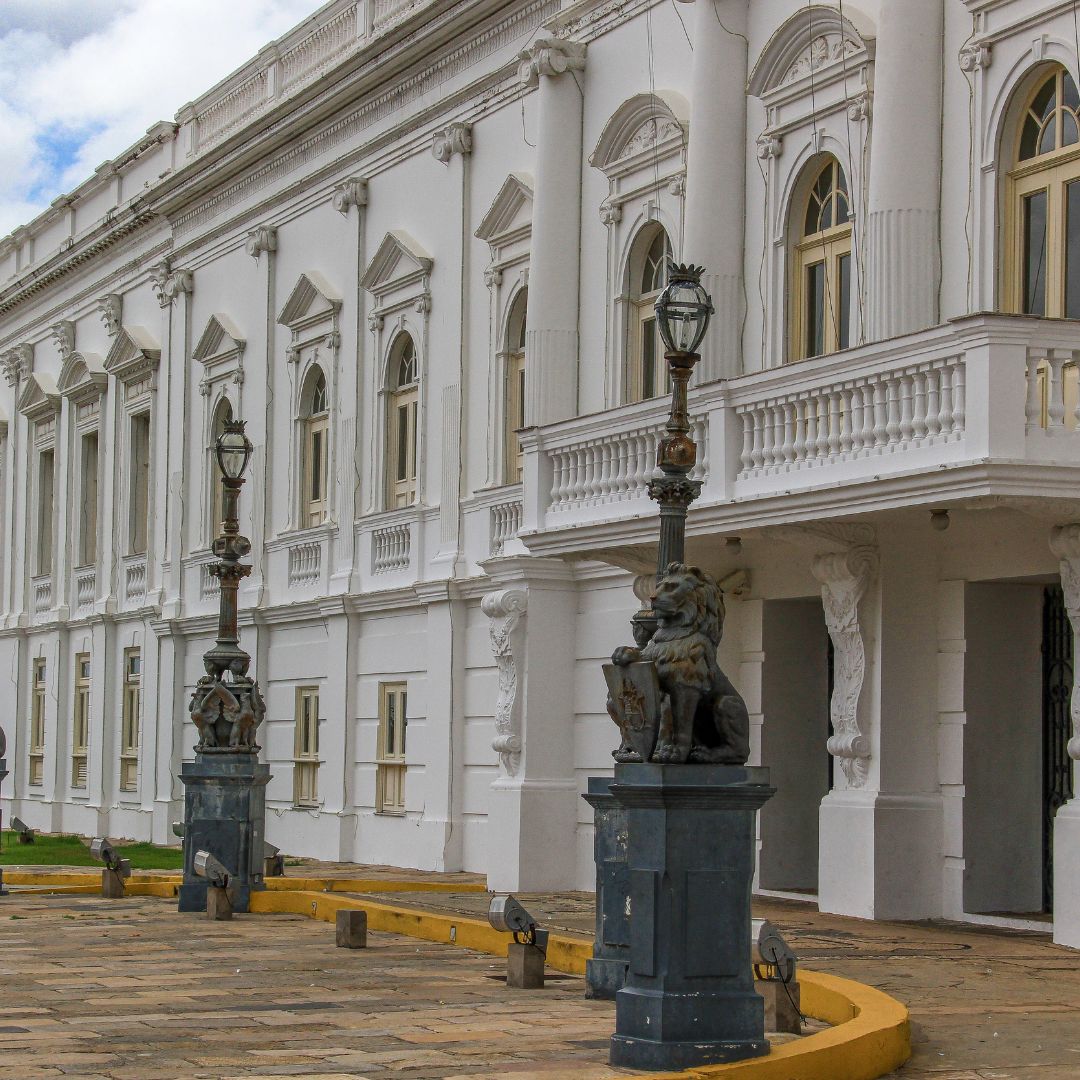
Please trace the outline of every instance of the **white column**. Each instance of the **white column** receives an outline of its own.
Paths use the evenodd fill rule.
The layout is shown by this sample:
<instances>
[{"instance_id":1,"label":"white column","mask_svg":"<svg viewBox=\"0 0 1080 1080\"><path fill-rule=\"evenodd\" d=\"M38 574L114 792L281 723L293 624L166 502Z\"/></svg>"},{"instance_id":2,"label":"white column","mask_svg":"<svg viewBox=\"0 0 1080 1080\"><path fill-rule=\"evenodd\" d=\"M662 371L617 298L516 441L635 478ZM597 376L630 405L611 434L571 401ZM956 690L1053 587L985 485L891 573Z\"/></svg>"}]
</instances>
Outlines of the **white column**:
<instances>
[{"instance_id":1,"label":"white column","mask_svg":"<svg viewBox=\"0 0 1080 1080\"><path fill-rule=\"evenodd\" d=\"M580 246L584 45L568 41L542 38L523 54L518 76L527 86L539 83L536 161L526 338L527 367L526 394L526 425L554 423L577 413L580 270Z\"/></svg>"},{"instance_id":2,"label":"white column","mask_svg":"<svg viewBox=\"0 0 1080 1080\"><path fill-rule=\"evenodd\" d=\"M938 292L941 269L940 257L941 93L944 14L942 0L908 0L881 5L875 64L871 154L869 172L869 211L864 236L866 247L867 329L869 340L882 340L933 325L938 321ZM912 122L912 117L923 117L925 122Z\"/></svg>"},{"instance_id":3,"label":"white column","mask_svg":"<svg viewBox=\"0 0 1080 1080\"><path fill-rule=\"evenodd\" d=\"M742 266L744 247L747 46L746 37L747 0L697 0L695 11L683 261L705 266L702 282L714 300L715 314L701 349L702 358L696 379L697 384L741 374L741 331L745 308Z\"/></svg>"},{"instance_id":4,"label":"white column","mask_svg":"<svg viewBox=\"0 0 1080 1080\"><path fill-rule=\"evenodd\" d=\"M494 704L496 736L492 747L500 762L499 774L491 787L488 811L488 888L494 891L574 889L578 793L574 770L574 707L573 680L565 677L575 663L575 592L568 568L558 560L508 558L485 564L497 588L482 599L482 609L490 620L490 640L498 674L498 693Z\"/></svg>"},{"instance_id":5,"label":"white column","mask_svg":"<svg viewBox=\"0 0 1080 1080\"><path fill-rule=\"evenodd\" d=\"M1074 797L1058 810L1054 820L1053 839L1053 888L1054 910L1053 936L1056 943L1080 949L1080 798ZM1053 528L1050 539L1051 550L1060 561L1060 575L1065 604L1076 643L1080 638L1080 524L1072 523ZM1080 666L1075 663L1076 648L1074 643L1074 678L1070 703L1072 734L1068 744L1068 753L1073 762L1074 790L1080 791L1080 769L1076 764L1080 759Z\"/></svg>"}]
</instances>

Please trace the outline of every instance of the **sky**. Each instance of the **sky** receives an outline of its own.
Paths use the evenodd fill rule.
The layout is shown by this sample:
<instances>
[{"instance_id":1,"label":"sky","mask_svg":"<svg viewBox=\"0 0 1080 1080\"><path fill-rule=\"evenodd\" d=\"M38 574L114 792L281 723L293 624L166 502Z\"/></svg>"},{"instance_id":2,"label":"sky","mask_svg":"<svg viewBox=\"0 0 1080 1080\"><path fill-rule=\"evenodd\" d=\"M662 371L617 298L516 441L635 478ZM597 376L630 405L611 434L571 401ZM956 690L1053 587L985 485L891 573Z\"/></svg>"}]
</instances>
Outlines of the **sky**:
<instances>
[{"instance_id":1,"label":"sky","mask_svg":"<svg viewBox=\"0 0 1080 1080\"><path fill-rule=\"evenodd\" d=\"M0 0L0 237L32 219L56 198L89 177L96 167L135 143L156 121L173 119L175 112L256 54L263 47L318 10L321 0Z\"/></svg>"}]
</instances>

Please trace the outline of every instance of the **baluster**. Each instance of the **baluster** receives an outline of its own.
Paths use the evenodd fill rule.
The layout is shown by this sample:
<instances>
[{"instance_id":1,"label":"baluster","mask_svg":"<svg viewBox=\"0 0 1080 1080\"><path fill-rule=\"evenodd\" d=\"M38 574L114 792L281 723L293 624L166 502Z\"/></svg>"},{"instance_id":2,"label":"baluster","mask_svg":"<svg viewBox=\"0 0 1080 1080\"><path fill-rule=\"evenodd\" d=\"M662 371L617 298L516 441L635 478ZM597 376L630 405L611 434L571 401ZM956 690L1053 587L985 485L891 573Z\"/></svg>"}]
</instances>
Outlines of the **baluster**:
<instances>
[{"instance_id":1,"label":"baluster","mask_svg":"<svg viewBox=\"0 0 1080 1080\"><path fill-rule=\"evenodd\" d=\"M818 457L817 445L818 419L817 399L812 393L805 401L805 419L806 423L805 454L806 459L812 462Z\"/></svg>"},{"instance_id":2,"label":"baluster","mask_svg":"<svg viewBox=\"0 0 1080 1080\"><path fill-rule=\"evenodd\" d=\"M951 438L953 431L953 395L952 390L955 367L942 367L941 372L941 385L939 417L941 434L946 438Z\"/></svg>"},{"instance_id":3,"label":"baluster","mask_svg":"<svg viewBox=\"0 0 1080 1080\"><path fill-rule=\"evenodd\" d=\"M1066 350L1052 349L1049 354L1050 376L1048 386L1048 430L1053 431L1064 427L1064 419L1065 413L1064 396L1063 367L1070 354Z\"/></svg>"},{"instance_id":4,"label":"baluster","mask_svg":"<svg viewBox=\"0 0 1080 1080\"><path fill-rule=\"evenodd\" d=\"M610 501L613 491L612 481L613 465L612 461L614 448L610 440L604 440L598 448L598 476L597 481L598 499L601 503Z\"/></svg>"},{"instance_id":5,"label":"baluster","mask_svg":"<svg viewBox=\"0 0 1080 1080\"><path fill-rule=\"evenodd\" d=\"M886 383L886 405L887 419L885 428L887 445L892 446L898 441L900 430L899 418L900 412L898 379L892 378Z\"/></svg>"},{"instance_id":6,"label":"baluster","mask_svg":"<svg viewBox=\"0 0 1080 1080\"><path fill-rule=\"evenodd\" d=\"M959 362L954 370L953 387L953 433L958 439L962 437L965 430L966 367Z\"/></svg>"},{"instance_id":7,"label":"baluster","mask_svg":"<svg viewBox=\"0 0 1080 1080\"><path fill-rule=\"evenodd\" d=\"M899 381L900 410L899 429L900 440L903 445L909 445L913 436L912 389L912 377L910 373L901 373Z\"/></svg>"},{"instance_id":8,"label":"baluster","mask_svg":"<svg viewBox=\"0 0 1080 1080\"><path fill-rule=\"evenodd\" d=\"M926 423L928 437L932 442L940 432L939 399L939 386L941 369L936 367L926 372Z\"/></svg>"},{"instance_id":9,"label":"baluster","mask_svg":"<svg viewBox=\"0 0 1080 1080\"><path fill-rule=\"evenodd\" d=\"M840 441L839 450L841 454L849 454L852 450L854 444L853 429L852 389L843 387L840 392Z\"/></svg>"},{"instance_id":10,"label":"baluster","mask_svg":"<svg viewBox=\"0 0 1080 1080\"><path fill-rule=\"evenodd\" d=\"M796 463L804 461L806 456L806 402L804 398L798 398L794 404L794 430L793 445L794 459Z\"/></svg>"},{"instance_id":11,"label":"baluster","mask_svg":"<svg viewBox=\"0 0 1080 1080\"><path fill-rule=\"evenodd\" d=\"M755 407L752 411L752 422L753 428L751 461L753 472L758 472L763 466L764 457L762 411Z\"/></svg>"},{"instance_id":12,"label":"baluster","mask_svg":"<svg viewBox=\"0 0 1080 1080\"><path fill-rule=\"evenodd\" d=\"M773 444L775 433L775 428L771 405L765 405L762 409L762 421L763 441L762 452L764 469L769 469L774 462L773 449Z\"/></svg>"},{"instance_id":13,"label":"baluster","mask_svg":"<svg viewBox=\"0 0 1080 1080\"><path fill-rule=\"evenodd\" d=\"M926 412L926 384L927 376L925 372L918 371L913 374L913 439L918 443L922 443L925 439L928 431Z\"/></svg>"},{"instance_id":14,"label":"baluster","mask_svg":"<svg viewBox=\"0 0 1080 1080\"><path fill-rule=\"evenodd\" d=\"M774 465L779 466L784 462L785 422L785 412L783 404L774 404L772 413L774 430L773 449Z\"/></svg>"},{"instance_id":15,"label":"baluster","mask_svg":"<svg viewBox=\"0 0 1080 1080\"><path fill-rule=\"evenodd\" d=\"M791 465L796 459L795 441L796 437L796 414L794 404L790 401L785 401L781 407L782 413L782 432L783 436L781 446L783 462L785 466Z\"/></svg>"},{"instance_id":16,"label":"baluster","mask_svg":"<svg viewBox=\"0 0 1080 1080\"><path fill-rule=\"evenodd\" d=\"M840 408L840 393L833 391L827 395L828 421L828 437L827 446L829 459L833 459L838 455L841 443L840 434L841 419Z\"/></svg>"},{"instance_id":17,"label":"baluster","mask_svg":"<svg viewBox=\"0 0 1080 1080\"><path fill-rule=\"evenodd\" d=\"M743 442L740 457L741 475L747 474L751 468L753 447L753 427L752 414L745 410L738 414L742 425Z\"/></svg>"},{"instance_id":18,"label":"baluster","mask_svg":"<svg viewBox=\"0 0 1080 1080\"><path fill-rule=\"evenodd\" d=\"M627 498L628 490L627 475L628 459L634 435L633 431L622 437L615 443L614 454L614 471L612 479L612 487L617 500L622 501Z\"/></svg>"},{"instance_id":19,"label":"baluster","mask_svg":"<svg viewBox=\"0 0 1080 1080\"><path fill-rule=\"evenodd\" d=\"M655 455L656 437L654 432L646 431L639 435L638 441L638 462L635 495L640 497L646 493L648 482L652 475L655 467Z\"/></svg>"},{"instance_id":20,"label":"baluster","mask_svg":"<svg viewBox=\"0 0 1080 1080\"><path fill-rule=\"evenodd\" d=\"M873 405L874 419L873 423L874 449L879 451L887 444L887 403L886 386L881 380L873 384Z\"/></svg>"},{"instance_id":21,"label":"baluster","mask_svg":"<svg viewBox=\"0 0 1080 1080\"><path fill-rule=\"evenodd\" d=\"M569 467L568 492L567 505L571 507L579 505L581 501L582 489L583 488L580 477L581 471L580 450L575 447L568 447L565 451L568 457Z\"/></svg>"},{"instance_id":22,"label":"baluster","mask_svg":"<svg viewBox=\"0 0 1080 1080\"><path fill-rule=\"evenodd\" d=\"M1026 371L1027 389L1025 408L1026 429L1030 431L1042 427L1042 398L1040 381L1040 368L1045 357L1044 353L1029 349L1027 359Z\"/></svg>"},{"instance_id":23,"label":"baluster","mask_svg":"<svg viewBox=\"0 0 1080 1080\"><path fill-rule=\"evenodd\" d=\"M851 451L853 456L859 456L865 442L864 421L865 414L864 403L864 384L857 384L851 388L851 419L850 423L851 437Z\"/></svg>"}]
</instances>

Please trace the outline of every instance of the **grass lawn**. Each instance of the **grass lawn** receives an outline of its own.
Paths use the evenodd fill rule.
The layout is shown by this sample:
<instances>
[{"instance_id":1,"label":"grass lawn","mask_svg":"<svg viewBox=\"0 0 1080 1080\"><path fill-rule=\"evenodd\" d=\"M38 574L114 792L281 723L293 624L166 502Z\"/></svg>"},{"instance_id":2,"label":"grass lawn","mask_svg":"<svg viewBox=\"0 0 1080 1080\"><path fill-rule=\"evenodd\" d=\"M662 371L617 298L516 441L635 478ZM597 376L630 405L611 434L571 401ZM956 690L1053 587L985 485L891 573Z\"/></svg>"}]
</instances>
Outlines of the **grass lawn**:
<instances>
[{"instance_id":1,"label":"grass lawn","mask_svg":"<svg viewBox=\"0 0 1080 1080\"><path fill-rule=\"evenodd\" d=\"M101 867L101 863L91 858L88 845L78 837L67 835L37 835L34 844L19 844L16 833L5 829L2 833L2 849L0 853L0 865L73 866L88 866ZM131 861L132 869L180 870L184 862L180 848L166 848L140 842L115 846L120 853Z\"/></svg>"}]
</instances>

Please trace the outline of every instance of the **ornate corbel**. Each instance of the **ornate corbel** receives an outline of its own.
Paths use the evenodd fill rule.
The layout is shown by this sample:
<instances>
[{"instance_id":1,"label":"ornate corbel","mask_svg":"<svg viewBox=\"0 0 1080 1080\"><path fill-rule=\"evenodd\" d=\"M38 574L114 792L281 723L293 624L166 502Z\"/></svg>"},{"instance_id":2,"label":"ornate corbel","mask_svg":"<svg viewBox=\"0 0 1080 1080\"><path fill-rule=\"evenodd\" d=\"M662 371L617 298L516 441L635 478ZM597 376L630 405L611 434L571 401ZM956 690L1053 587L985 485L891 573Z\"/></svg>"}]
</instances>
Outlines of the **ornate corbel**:
<instances>
[{"instance_id":1,"label":"ornate corbel","mask_svg":"<svg viewBox=\"0 0 1080 1080\"><path fill-rule=\"evenodd\" d=\"M432 150L433 156L439 161L446 165L454 154L468 155L472 152L473 146L472 125L464 122L453 122L444 129L434 132Z\"/></svg>"},{"instance_id":2,"label":"ornate corbel","mask_svg":"<svg viewBox=\"0 0 1080 1080\"><path fill-rule=\"evenodd\" d=\"M604 225L609 227L617 224L622 221L623 212L621 204L608 202L606 201L599 206L599 215L601 220Z\"/></svg>"},{"instance_id":3,"label":"ornate corbel","mask_svg":"<svg viewBox=\"0 0 1080 1080\"><path fill-rule=\"evenodd\" d=\"M758 159L767 160L779 157L782 153L783 147L783 142L781 137L767 131L760 134L756 141Z\"/></svg>"},{"instance_id":4,"label":"ornate corbel","mask_svg":"<svg viewBox=\"0 0 1080 1080\"><path fill-rule=\"evenodd\" d=\"M256 259L264 252L268 253L277 252L277 230L275 226L263 225L248 232L245 243L245 250L248 255Z\"/></svg>"},{"instance_id":5,"label":"ornate corbel","mask_svg":"<svg viewBox=\"0 0 1080 1080\"><path fill-rule=\"evenodd\" d=\"M62 320L50 327L50 332L62 362L66 363L75 350L75 323L69 320Z\"/></svg>"},{"instance_id":6,"label":"ornate corbel","mask_svg":"<svg viewBox=\"0 0 1080 1080\"><path fill-rule=\"evenodd\" d=\"M431 293L427 289L415 300L414 309L418 314L426 314L430 312L431 308Z\"/></svg>"},{"instance_id":7,"label":"ornate corbel","mask_svg":"<svg viewBox=\"0 0 1080 1080\"><path fill-rule=\"evenodd\" d=\"M507 774L513 777L518 771L522 749L520 675L524 671L525 631L524 617L527 606L527 590L519 588L511 588L484 595L481 601L481 610L491 621L489 629L491 647L498 672L498 687L494 719L497 734L492 744Z\"/></svg>"},{"instance_id":8,"label":"ornate corbel","mask_svg":"<svg viewBox=\"0 0 1080 1080\"><path fill-rule=\"evenodd\" d=\"M0 356L0 367L8 387L15 387L20 380L28 376L33 368L34 346L30 343L20 343Z\"/></svg>"},{"instance_id":9,"label":"ornate corbel","mask_svg":"<svg viewBox=\"0 0 1080 1080\"><path fill-rule=\"evenodd\" d=\"M371 333L376 333L382 330L384 325L385 319L384 315L380 312L371 312L367 317L368 326Z\"/></svg>"},{"instance_id":10,"label":"ornate corbel","mask_svg":"<svg viewBox=\"0 0 1080 1080\"><path fill-rule=\"evenodd\" d=\"M827 751L839 760L850 787L859 788L866 784L871 754L869 737L860 729L858 707L865 676L866 660L864 643L858 616L858 606L877 570L878 558L876 547L856 546L847 550L830 552L815 556L811 565L812 573L822 586L822 599L827 627L834 650L834 687L830 704L831 735L827 742Z\"/></svg>"},{"instance_id":11,"label":"ornate corbel","mask_svg":"<svg viewBox=\"0 0 1080 1080\"><path fill-rule=\"evenodd\" d=\"M115 336L119 330L122 319L122 295L114 293L109 293L99 298L97 302L98 312L107 334L110 338Z\"/></svg>"},{"instance_id":12,"label":"ornate corbel","mask_svg":"<svg viewBox=\"0 0 1080 1080\"><path fill-rule=\"evenodd\" d=\"M367 205L368 195L367 182L364 178L352 177L335 186L331 199L333 209L346 216L352 206L360 207Z\"/></svg>"},{"instance_id":13,"label":"ornate corbel","mask_svg":"<svg viewBox=\"0 0 1080 1080\"><path fill-rule=\"evenodd\" d=\"M193 275L191 271L182 269L173 270L167 260L157 264L151 268L151 276L152 286L160 307L164 308L170 306L177 297L182 294L189 294L193 292Z\"/></svg>"},{"instance_id":14,"label":"ornate corbel","mask_svg":"<svg viewBox=\"0 0 1080 1080\"><path fill-rule=\"evenodd\" d=\"M864 89L848 100L847 109L848 119L852 122L862 122L868 120L871 114L871 95L869 89Z\"/></svg>"},{"instance_id":15,"label":"ornate corbel","mask_svg":"<svg viewBox=\"0 0 1080 1080\"><path fill-rule=\"evenodd\" d=\"M502 285L503 280L503 273L500 268L492 266L484 270L484 281L486 286L489 290Z\"/></svg>"},{"instance_id":16,"label":"ornate corbel","mask_svg":"<svg viewBox=\"0 0 1080 1080\"><path fill-rule=\"evenodd\" d=\"M679 173L668 181L667 187L670 194L675 197L680 198L684 197L686 192L686 178L685 173Z\"/></svg>"},{"instance_id":17,"label":"ornate corbel","mask_svg":"<svg viewBox=\"0 0 1080 1080\"><path fill-rule=\"evenodd\" d=\"M518 72L519 82L524 86L534 87L538 84L540 76L556 77L570 70L583 70L585 66L586 44L563 39L539 38L531 47L524 50L519 54L519 65Z\"/></svg>"},{"instance_id":18,"label":"ornate corbel","mask_svg":"<svg viewBox=\"0 0 1080 1080\"><path fill-rule=\"evenodd\" d=\"M975 40L965 45L959 53L959 65L962 71L969 73L988 68L992 61L992 46L990 42Z\"/></svg>"},{"instance_id":19,"label":"ornate corbel","mask_svg":"<svg viewBox=\"0 0 1080 1080\"><path fill-rule=\"evenodd\" d=\"M1070 523L1052 528L1049 544L1052 552L1059 560L1059 572L1066 610L1075 640L1080 640L1080 523ZM1070 710L1072 733L1067 745L1068 756L1073 760L1080 760L1080 665L1073 664L1073 684L1070 697Z\"/></svg>"}]
</instances>

